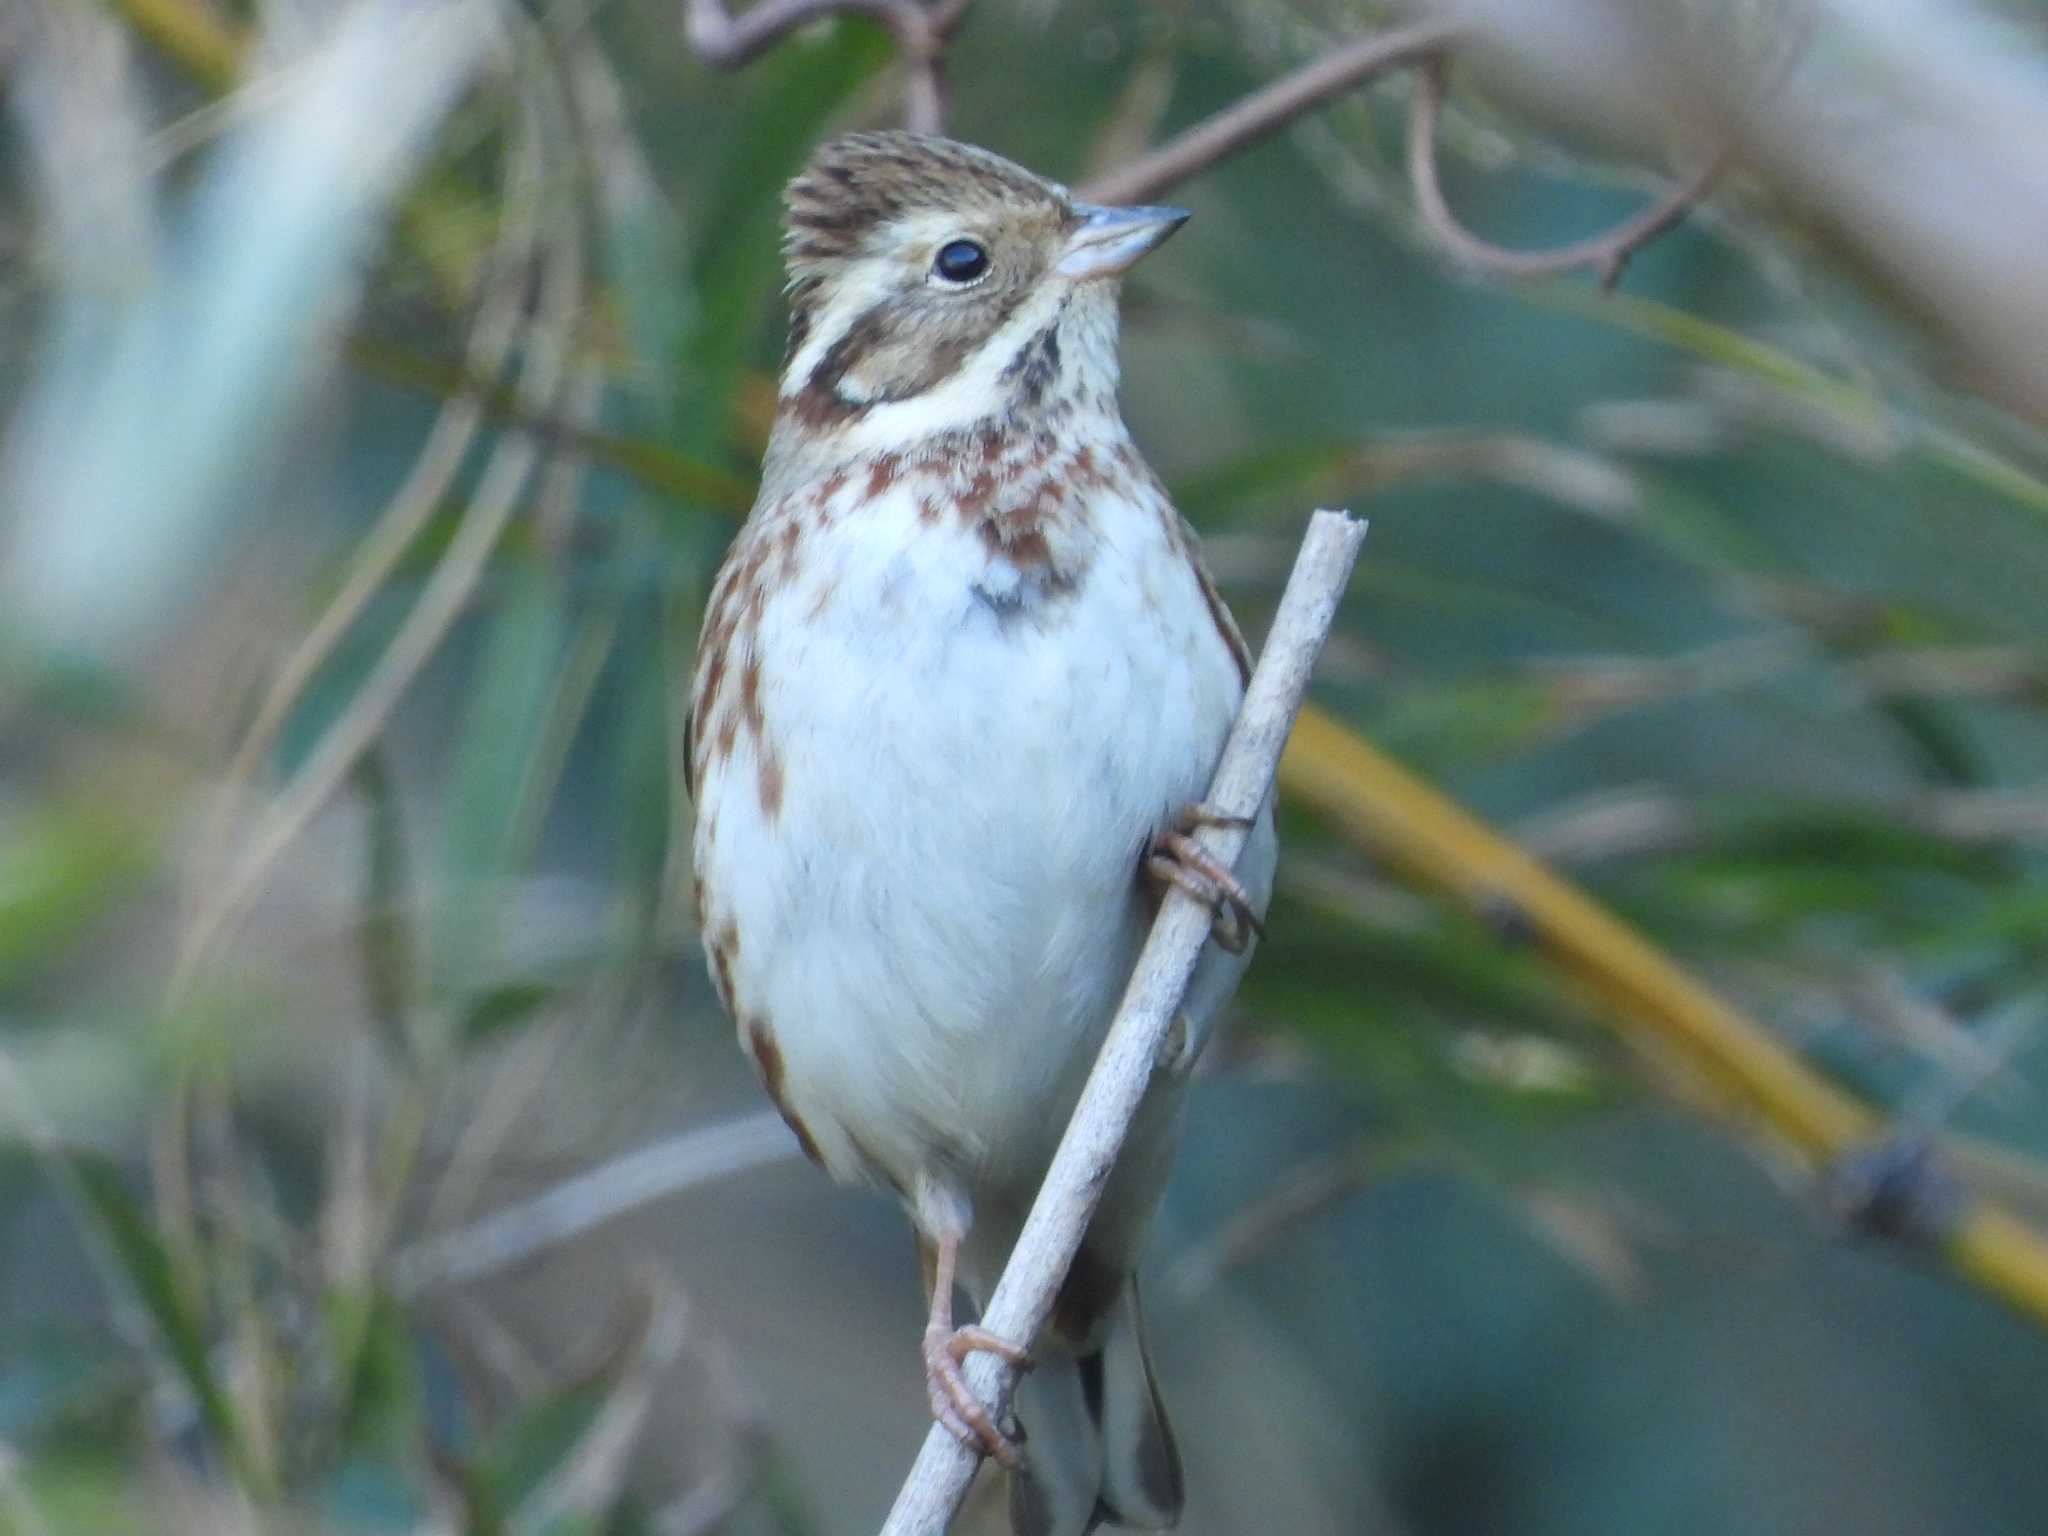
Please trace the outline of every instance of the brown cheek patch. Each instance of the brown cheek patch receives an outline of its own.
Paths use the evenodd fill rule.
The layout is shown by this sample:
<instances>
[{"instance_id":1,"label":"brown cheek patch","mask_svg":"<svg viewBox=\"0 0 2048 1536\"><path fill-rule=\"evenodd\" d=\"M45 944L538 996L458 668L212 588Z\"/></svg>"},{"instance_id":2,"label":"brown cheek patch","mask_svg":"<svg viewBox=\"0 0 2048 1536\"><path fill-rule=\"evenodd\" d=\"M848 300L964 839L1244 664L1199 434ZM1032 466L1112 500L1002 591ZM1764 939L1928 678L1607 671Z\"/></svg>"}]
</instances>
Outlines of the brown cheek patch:
<instances>
[{"instance_id":1,"label":"brown cheek patch","mask_svg":"<svg viewBox=\"0 0 2048 1536\"><path fill-rule=\"evenodd\" d=\"M808 425L823 427L846 421L877 404L900 402L922 396L954 376L965 361L1004 325L1030 292L1035 273L1015 275L1004 289L978 291L974 304L957 303L959 296L912 289L879 303L855 320L819 359L793 402Z\"/></svg>"},{"instance_id":2,"label":"brown cheek patch","mask_svg":"<svg viewBox=\"0 0 2048 1536\"><path fill-rule=\"evenodd\" d=\"M781 409L800 426L813 433L823 433L844 425L863 414L867 407L845 400L835 393L806 385L802 390L783 399Z\"/></svg>"}]
</instances>

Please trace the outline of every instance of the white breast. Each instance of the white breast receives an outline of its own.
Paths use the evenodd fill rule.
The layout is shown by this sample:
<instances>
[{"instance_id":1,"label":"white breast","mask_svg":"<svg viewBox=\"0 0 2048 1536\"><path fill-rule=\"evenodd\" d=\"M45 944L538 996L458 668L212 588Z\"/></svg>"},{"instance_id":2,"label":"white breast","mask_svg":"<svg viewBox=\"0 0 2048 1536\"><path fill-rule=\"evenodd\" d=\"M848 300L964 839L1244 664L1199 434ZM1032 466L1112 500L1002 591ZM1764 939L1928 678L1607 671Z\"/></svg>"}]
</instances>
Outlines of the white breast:
<instances>
[{"instance_id":1,"label":"white breast","mask_svg":"<svg viewBox=\"0 0 2048 1536\"><path fill-rule=\"evenodd\" d=\"M700 790L697 865L707 904L739 939L730 963L736 1017L766 1021L779 1050L783 1093L835 1175L909 1185L937 1157L979 1185L1037 1180L1127 977L1152 910L1137 874L1141 849L1168 814L1202 795L1240 697L1239 675L1155 491L1087 507L1085 573L1067 590L1014 568L956 516L932 519L907 475L872 501L851 481L829 503L829 523L808 522L794 572L763 605L754 638L763 736L781 756L781 805L768 814L746 744L706 771ZM1269 836L1248 875L1262 895L1272 862ZM1227 995L1236 962L1216 957L1226 969L1205 991Z\"/></svg>"}]
</instances>

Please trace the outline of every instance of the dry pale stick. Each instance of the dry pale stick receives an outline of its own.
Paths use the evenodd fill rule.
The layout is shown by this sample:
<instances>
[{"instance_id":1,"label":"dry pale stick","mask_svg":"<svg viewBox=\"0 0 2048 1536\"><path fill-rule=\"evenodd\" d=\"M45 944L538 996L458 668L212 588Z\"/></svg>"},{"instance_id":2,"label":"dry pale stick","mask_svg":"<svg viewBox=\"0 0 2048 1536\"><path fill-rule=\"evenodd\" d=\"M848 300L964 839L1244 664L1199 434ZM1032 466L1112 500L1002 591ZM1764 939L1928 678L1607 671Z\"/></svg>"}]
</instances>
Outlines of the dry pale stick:
<instances>
[{"instance_id":1,"label":"dry pale stick","mask_svg":"<svg viewBox=\"0 0 2048 1536\"><path fill-rule=\"evenodd\" d=\"M1002 1338L1031 1340L1043 1329L1164 1047L1212 925L1209 908L1170 887L1113 1023L1008 1263L990 1299L981 1324ZM1312 519L1206 801L1249 824L1271 789L1281 753L1365 535L1366 525L1341 512L1317 511ZM956 1513L978 1467L980 1454L935 1423L897 1499L882 1536L940 1536ZM965 1366L969 1385L1002 1416L1015 1382L1016 1368L990 1352L979 1352ZM1227 866L1234 864L1245 840L1244 826L1206 826L1196 835Z\"/></svg>"}]
</instances>

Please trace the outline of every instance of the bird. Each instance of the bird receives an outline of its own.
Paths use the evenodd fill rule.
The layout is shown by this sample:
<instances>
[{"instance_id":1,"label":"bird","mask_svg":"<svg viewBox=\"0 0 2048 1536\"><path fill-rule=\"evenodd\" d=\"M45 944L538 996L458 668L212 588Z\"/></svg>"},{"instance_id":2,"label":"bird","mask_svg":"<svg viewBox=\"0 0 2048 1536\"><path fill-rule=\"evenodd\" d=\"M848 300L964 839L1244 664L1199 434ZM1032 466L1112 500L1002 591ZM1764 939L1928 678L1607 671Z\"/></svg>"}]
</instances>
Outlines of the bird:
<instances>
[{"instance_id":1,"label":"bird","mask_svg":"<svg viewBox=\"0 0 2048 1536\"><path fill-rule=\"evenodd\" d=\"M725 557L706 603L684 729L697 907L712 984L765 1088L809 1156L838 1181L894 1192L914 1226L928 1294L923 1360L933 1416L1010 1470L1009 1515L1017 1536L1075 1536L1106 1522L1156 1530L1176 1523L1184 1501L1184 1471L1148 1353L1135 1272L1180 1139L1191 1064L1231 997L1263 924L1277 851L1270 798L1251 819L1236 869L1222 867L1192 834L1224 816L1202 800L1249 681L1248 649L1182 518L1125 427L1118 400L1120 279L1190 216L1181 208L1096 206L993 152L939 136L872 130L826 140L785 190L788 336L756 503ZM1024 1220L1167 887L1208 904L1213 935L1119 1161L1041 1338L1015 1341L954 1320L955 1287L983 1306ZM961 1362L982 1349L1030 1366L1002 1424L966 1385Z\"/></svg>"}]
</instances>

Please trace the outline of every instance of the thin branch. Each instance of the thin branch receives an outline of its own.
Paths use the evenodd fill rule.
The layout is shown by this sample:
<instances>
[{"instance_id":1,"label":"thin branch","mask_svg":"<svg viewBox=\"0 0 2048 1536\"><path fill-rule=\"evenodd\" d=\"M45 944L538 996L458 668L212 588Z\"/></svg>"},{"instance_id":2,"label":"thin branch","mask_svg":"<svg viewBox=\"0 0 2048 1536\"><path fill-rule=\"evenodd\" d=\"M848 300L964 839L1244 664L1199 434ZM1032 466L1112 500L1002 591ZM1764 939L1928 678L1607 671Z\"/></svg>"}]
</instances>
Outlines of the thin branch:
<instances>
[{"instance_id":1,"label":"thin branch","mask_svg":"<svg viewBox=\"0 0 2048 1536\"><path fill-rule=\"evenodd\" d=\"M530 1199L497 1210L466 1227L422 1241L400 1252L394 1260L394 1285L406 1299L465 1282L522 1262L539 1252L575 1238L616 1217L694 1187L795 1157L799 1145L776 1113L766 1110L687 1131L627 1154L568 1179Z\"/></svg>"},{"instance_id":2,"label":"thin branch","mask_svg":"<svg viewBox=\"0 0 2048 1536\"><path fill-rule=\"evenodd\" d=\"M463 393L446 399L405 481L378 516L356 554L347 580L310 631L293 647L274 674L259 709L238 743L206 823L197 864L209 881L217 876L232 819L241 808L280 732L331 655L391 575L450 490L483 422L485 408L478 393ZM494 381L512 351L524 316L527 282L541 227L542 156L530 114L522 114L522 129L508 148L500 232L487 266L490 273L470 336L464 368L478 379Z\"/></svg>"},{"instance_id":3,"label":"thin branch","mask_svg":"<svg viewBox=\"0 0 2048 1536\"><path fill-rule=\"evenodd\" d=\"M509 435L497 444L448 548L374 670L258 824L240 861L211 889L183 935L169 993L181 998L208 956L258 894L278 860L344 782L469 603L541 457L542 447L529 435ZM569 371L569 354L584 295L584 258L581 227L566 219L558 221L540 281L536 322L531 329L519 392L528 409L550 412Z\"/></svg>"},{"instance_id":4,"label":"thin branch","mask_svg":"<svg viewBox=\"0 0 2048 1536\"><path fill-rule=\"evenodd\" d=\"M603 1526L623 1495L628 1465L643 1436L661 1384L682 1356L692 1328L687 1299L670 1273L651 1265L634 1276L636 1294L629 1301L638 1315L629 1319L627 1337L611 1350L626 1357L591 1424L505 1522L505 1529L514 1536L578 1526Z\"/></svg>"},{"instance_id":5,"label":"thin branch","mask_svg":"<svg viewBox=\"0 0 2048 1536\"><path fill-rule=\"evenodd\" d=\"M1210 913L1187 896L1168 893L1069 1126L981 1322L1004 1338L1035 1340L1045 1324L1163 1049L1210 930ZM1250 819L1269 796L1280 756L1367 528L1339 511L1315 513L1207 798L1209 803ZM934 1424L883 1529L883 1536L941 1536L965 1496L981 1457L941 1425ZM1015 1384L1016 1367L984 1352L971 1357L966 1367L972 1389L1001 1412ZM1198 835L1207 849L1227 865L1235 862L1246 836L1243 826L1207 827Z\"/></svg>"},{"instance_id":6,"label":"thin branch","mask_svg":"<svg viewBox=\"0 0 2048 1536\"><path fill-rule=\"evenodd\" d=\"M1498 246L1466 230L1449 207L1441 187L1435 149L1445 87L1446 61L1439 54L1424 61L1411 104L1408 149L1410 179L1419 214L1434 236L1458 259L1477 269L1499 275L1524 278L1559 275L1583 268L1596 272L1603 290L1612 290L1634 253L1675 225L1698 203L1728 162L1730 150L1725 147L1648 208L1599 236L1544 251L1521 251Z\"/></svg>"},{"instance_id":7,"label":"thin branch","mask_svg":"<svg viewBox=\"0 0 2048 1536\"><path fill-rule=\"evenodd\" d=\"M552 452L577 456L627 477L660 496L698 502L736 519L745 516L756 495L756 482L647 438L618 434L575 421L558 412L536 410L523 403L515 386L484 377L459 363L446 362L386 337L357 333L345 343L346 358L366 376L388 385L449 400L474 399L490 421L518 430Z\"/></svg>"},{"instance_id":8,"label":"thin branch","mask_svg":"<svg viewBox=\"0 0 2048 1536\"><path fill-rule=\"evenodd\" d=\"M850 15L865 18L885 28L896 42L905 71L905 122L908 127L928 133L943 133L947 114L948 92L943 68L946 43L966 11L969 0L940 0L928 7L915 0L763 0L735 18L722 0L685 0L684 31L691 48L707 63L722 70L743 67L795 29L830 16Z\"/></svg>"},{"instance_id":9,"label":"thin branch","mask_svg":"<svg viewBox=\"0 0 2048 1536\"><path fill-rule=\"evenodd\" d=\"M1115 204L1146 201L1284 127L1297 118L1385 72L1433 57L1457 36L1457 27L1449 22L1429 21L1359 38L1236 101L1133 162L1094 179L1079 192L1088 201Z\"/></svg>"}]
</instances>

